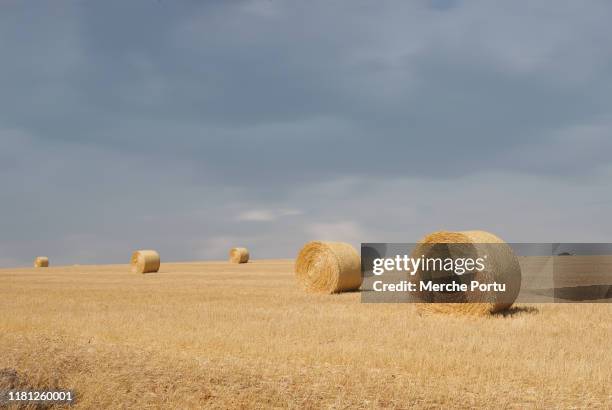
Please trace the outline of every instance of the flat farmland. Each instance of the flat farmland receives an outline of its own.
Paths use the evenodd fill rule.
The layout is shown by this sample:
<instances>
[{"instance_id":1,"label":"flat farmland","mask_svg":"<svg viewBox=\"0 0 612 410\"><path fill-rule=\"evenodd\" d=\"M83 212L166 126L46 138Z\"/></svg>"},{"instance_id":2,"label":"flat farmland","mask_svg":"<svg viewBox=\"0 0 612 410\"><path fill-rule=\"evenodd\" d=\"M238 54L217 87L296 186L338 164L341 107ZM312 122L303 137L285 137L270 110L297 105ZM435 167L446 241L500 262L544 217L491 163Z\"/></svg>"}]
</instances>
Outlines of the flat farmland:
<instances>
[{"instance_id":1,"label":"flat farmland","mask_svg":"<svg viewBox=\"0 0 612 410\"><path fill-rule=\"evenodd\" d=\"M0 390L11 384L22 389L71 389L77 392L77 408L286 408L331 408L484 407L489 408L566 407L612 408L612 322L612 306L608 303L518 304L508 313L483 317L467 317L432 314L420 316L411 304L362 304L359 292L332 295L314 295L303 292L294 280L292 260L261 260L239 265L224 262L162 263L159 274L132 274L128 265L72 266L43 268L0 269Z\"/></svg>"}]
</instances>

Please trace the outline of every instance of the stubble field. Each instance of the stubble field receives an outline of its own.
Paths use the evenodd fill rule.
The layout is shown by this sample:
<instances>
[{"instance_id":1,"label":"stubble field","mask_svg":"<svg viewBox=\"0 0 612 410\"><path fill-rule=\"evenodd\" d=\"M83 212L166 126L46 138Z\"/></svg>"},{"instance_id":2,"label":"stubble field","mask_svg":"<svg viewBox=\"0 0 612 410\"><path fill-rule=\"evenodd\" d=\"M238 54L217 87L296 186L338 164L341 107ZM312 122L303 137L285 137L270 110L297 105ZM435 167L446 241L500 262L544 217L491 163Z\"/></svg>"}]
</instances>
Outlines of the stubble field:
<instances>
[{"instance_id":1,"label":"stubble field","mask_svg":"<svg viewBox=\"0 0 612 410\"><path fill-rule=\"evenodd\" d=\"M483 317L459 317L440 315L419 315L411 304L361 304L359 292L328 296L305 294L293 280L293 260L267 260L237 266L222 262L190 263L163 263L159 273L143 275L130 273L128 265L81 266L0 270L0 389L10 383L22 389L74 389L77 393L77 408L365 408L452 407L525 408L612 407L611 304L519 304L508 314Z\"/></svg>"}]
</instances>

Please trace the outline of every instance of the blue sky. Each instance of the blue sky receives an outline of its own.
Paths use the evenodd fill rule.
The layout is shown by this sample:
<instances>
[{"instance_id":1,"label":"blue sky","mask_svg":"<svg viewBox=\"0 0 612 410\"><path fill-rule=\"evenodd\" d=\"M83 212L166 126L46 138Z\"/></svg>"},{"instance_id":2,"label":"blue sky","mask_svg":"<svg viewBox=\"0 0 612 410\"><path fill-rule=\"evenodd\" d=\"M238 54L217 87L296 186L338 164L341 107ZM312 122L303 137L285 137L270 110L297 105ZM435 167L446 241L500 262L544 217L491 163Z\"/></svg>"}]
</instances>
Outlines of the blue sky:
<instances>
[{"instance_id":1,"label":"blue sky","mask_svg":"<svg viewBox=\"0 0 612 410\"><path fill-rule=\"evenodd\" d=\"M489 1L230 1L176 2L167 1L41 2L8 0L0 4L0 266L28 265L36 254L48 254L55 264L125 262L133 248L156 247L165 260L224 259L230 246L249 246L254 257L293 257L305 241L312 239L344 240L351 242L411 242L431 231L441 229L486 229L514 242L610 242L612 197L612 25L612 4L606 1L493 2Z\"/></svg>"}]
</instances>

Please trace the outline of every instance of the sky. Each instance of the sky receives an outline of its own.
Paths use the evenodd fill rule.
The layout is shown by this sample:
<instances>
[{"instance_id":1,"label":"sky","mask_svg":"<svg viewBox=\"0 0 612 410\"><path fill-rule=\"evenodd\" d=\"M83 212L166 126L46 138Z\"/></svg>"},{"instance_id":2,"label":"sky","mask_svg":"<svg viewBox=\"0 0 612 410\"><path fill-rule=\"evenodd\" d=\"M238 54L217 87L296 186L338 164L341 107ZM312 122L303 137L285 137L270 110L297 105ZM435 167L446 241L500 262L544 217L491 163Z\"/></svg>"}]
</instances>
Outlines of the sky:
<instances>
[{"instance_id":1,"label":"sky","mask_svg":"<svg viewBox=\"0 0 612 410\"><path fill-rule=\"evenodd\" d=\"M49 255L52 264L127 263L132 249L156 248L165 261L223 259L231 246L248 246L253 258L293 258L305 242L315 239L360 242L413 242L433 230L486 229L511 242L612 242L612 24L611 1L363 1L277 1L53 1L0 0L0 267L30 265L36 255Z\"/></svg>"}]
</instances>

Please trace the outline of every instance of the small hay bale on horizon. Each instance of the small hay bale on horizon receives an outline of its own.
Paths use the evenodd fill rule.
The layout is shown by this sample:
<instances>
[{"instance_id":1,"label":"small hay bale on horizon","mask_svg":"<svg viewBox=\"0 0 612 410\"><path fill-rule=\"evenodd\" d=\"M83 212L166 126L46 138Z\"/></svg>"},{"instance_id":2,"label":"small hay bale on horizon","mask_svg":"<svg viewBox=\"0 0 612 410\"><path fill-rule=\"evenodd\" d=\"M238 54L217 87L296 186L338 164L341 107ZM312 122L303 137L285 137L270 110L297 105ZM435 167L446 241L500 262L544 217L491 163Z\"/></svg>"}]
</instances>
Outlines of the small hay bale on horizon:
<instances>
[{"instance_id":1,"label":"small hay bale on horizon","mask_svg":"<svg viewBox=\"0 0 612 410\"><path fill-rule=\"evenodd\" d=\"M154 250L138 250L132 253L131 260L131 271L135 273L149 273L158 272L160 265L160 257L158 252Z\"/></svg>"},{"instance_id":2,"label":"small hay bale on horizon","mask_svg":"<svg viewBox=\"0 0 612 410\"><path fill-rule=\"evenodd\" d=\"M300 250L295 263L295 272L298 282L309 292L330 294L358 290L362 283L361 264L361 259L359 254L352 245L342 242L310 241Z\"/></svg>"},{"instance_id":3,"label":"small hay bale on horizon","mask_svg":"<svg viewBox=\"0 0 612 410\"><path fill-rule=\"evenodd\" d=\"M48 267L49 265L49 258L45 256L39 256L35 258L34 263L34 267L37 268Z\"/></svg>"},{"instance_id":4,"label":"small hay bale on horizon","mask_svg":"<svg viewBox=\"0 0 612 410\"><path fill-rule=\"evenodd\" d=\"M229 260L231 263L235 263L239 264L248 262L250 257L250 254L247 248L241 247L236 247L229 250Z\"/></svg>"}]
</instances>

